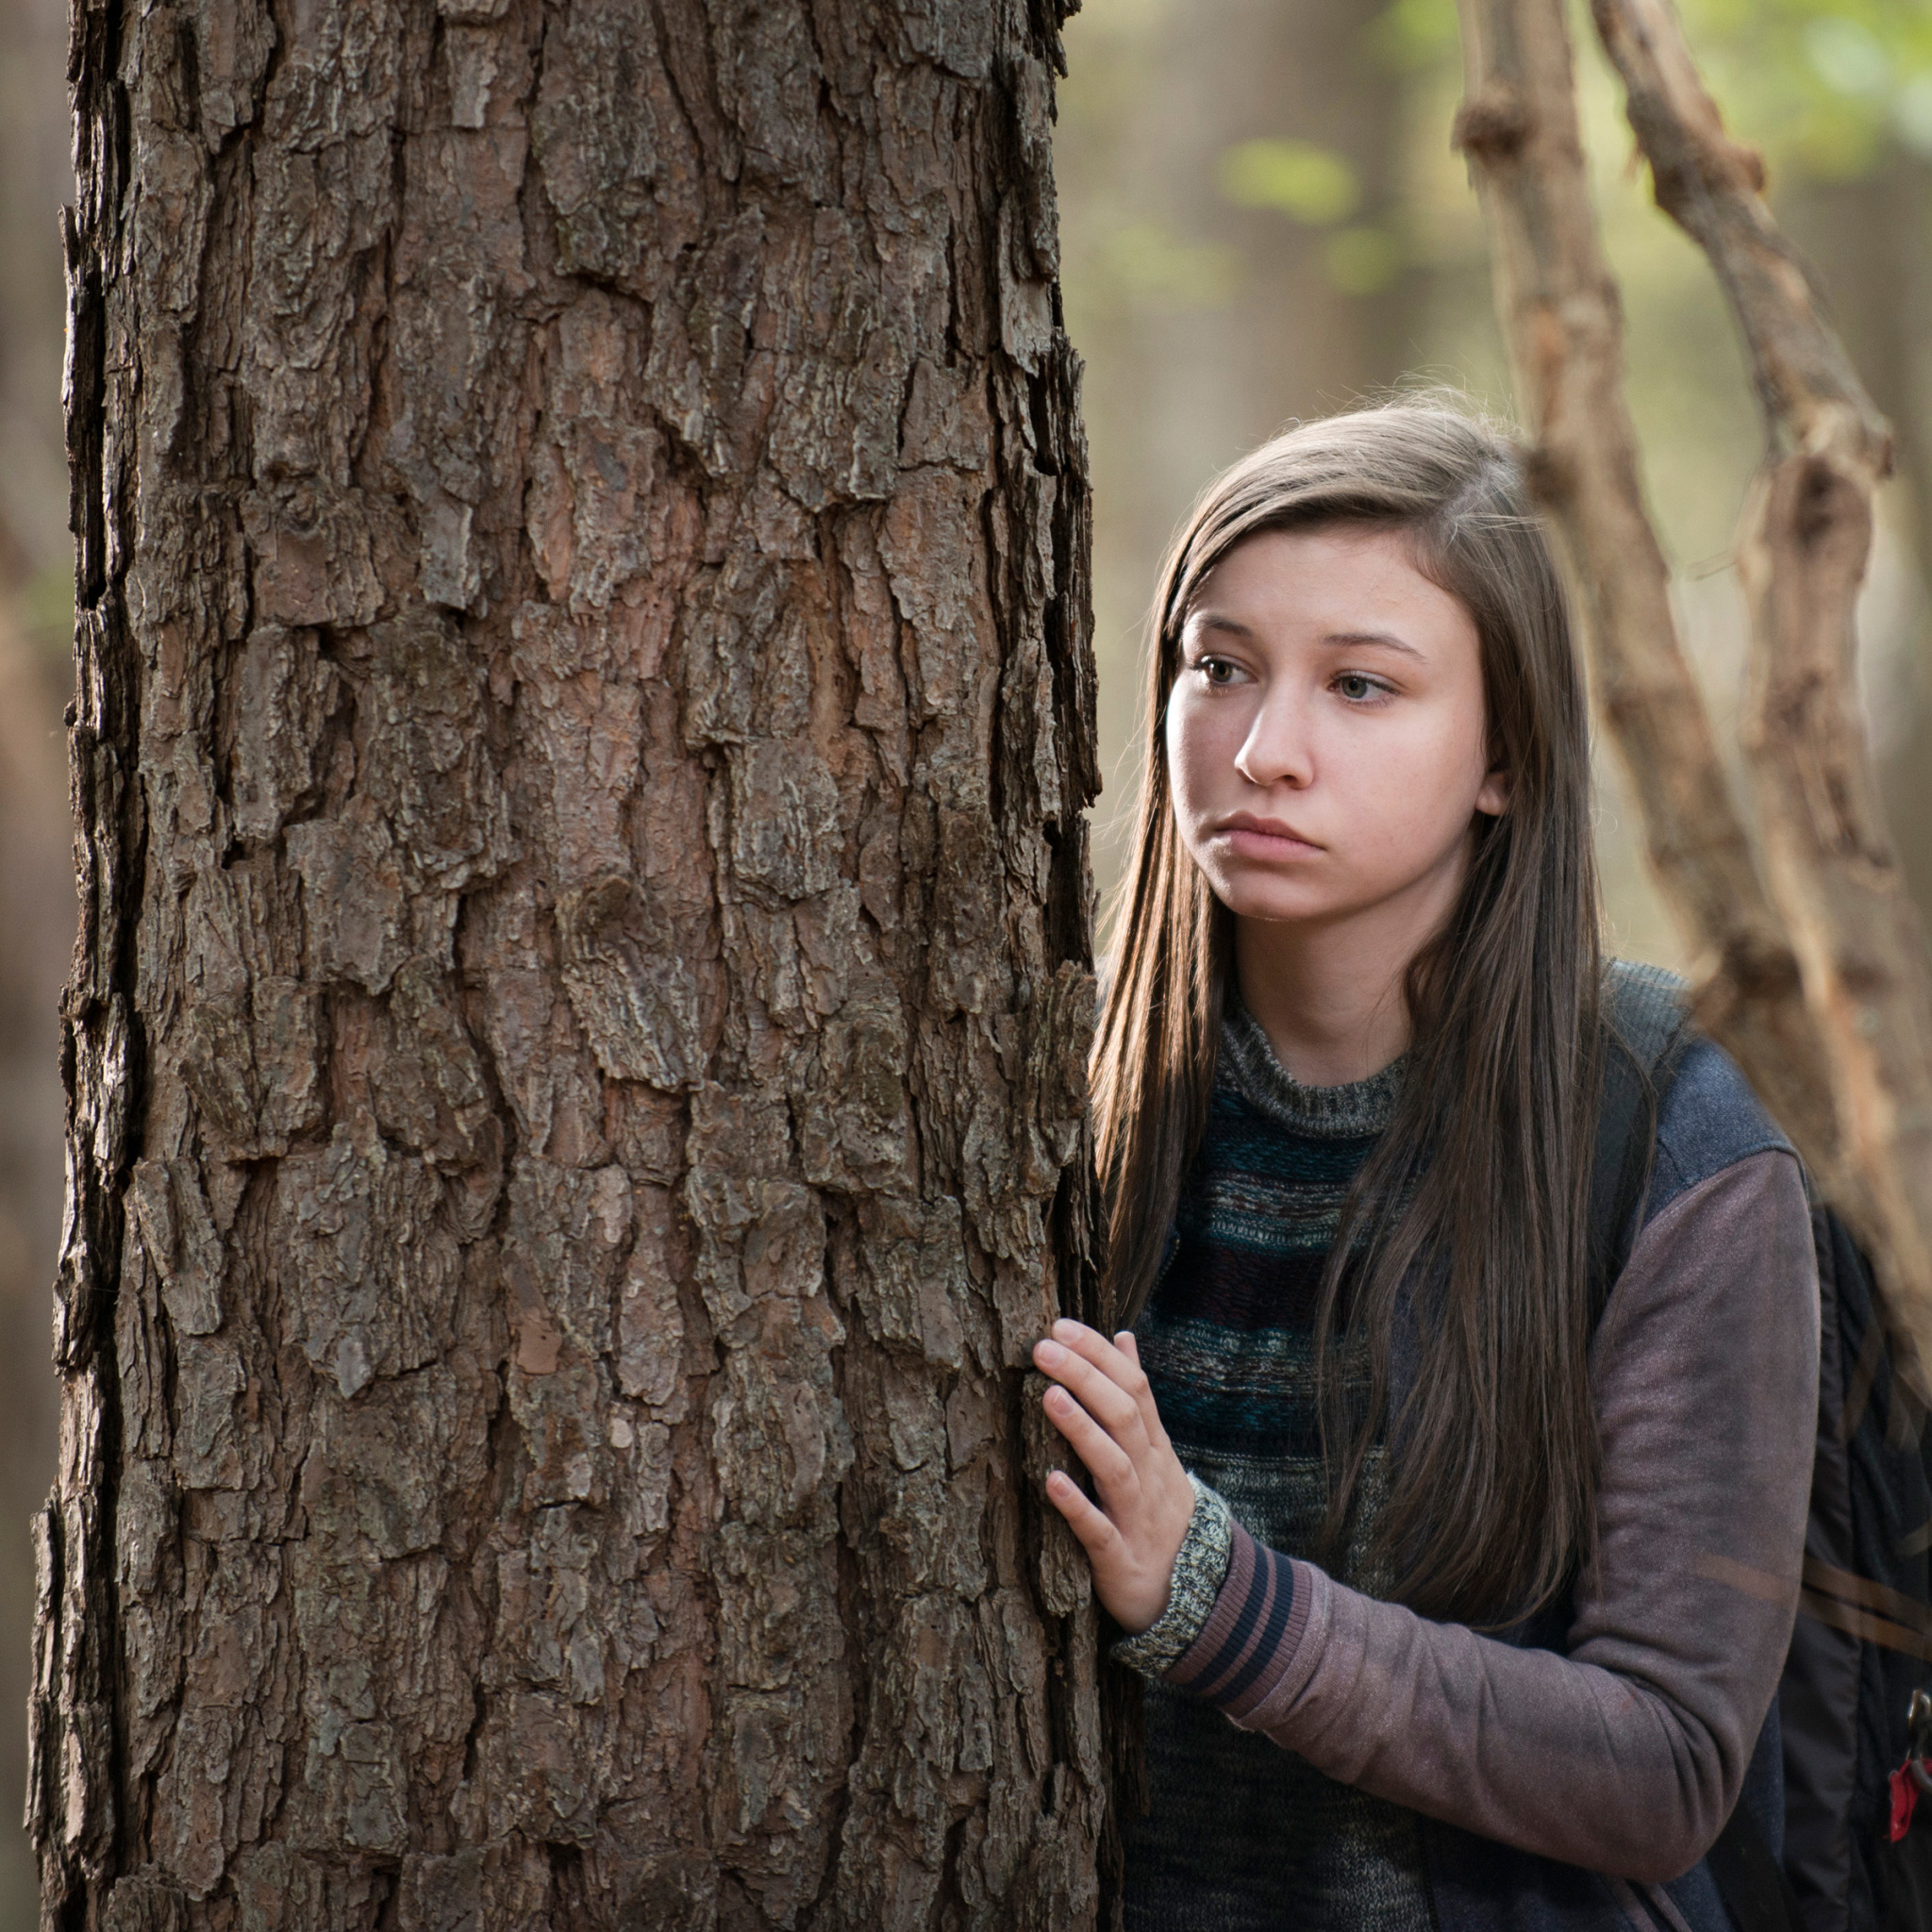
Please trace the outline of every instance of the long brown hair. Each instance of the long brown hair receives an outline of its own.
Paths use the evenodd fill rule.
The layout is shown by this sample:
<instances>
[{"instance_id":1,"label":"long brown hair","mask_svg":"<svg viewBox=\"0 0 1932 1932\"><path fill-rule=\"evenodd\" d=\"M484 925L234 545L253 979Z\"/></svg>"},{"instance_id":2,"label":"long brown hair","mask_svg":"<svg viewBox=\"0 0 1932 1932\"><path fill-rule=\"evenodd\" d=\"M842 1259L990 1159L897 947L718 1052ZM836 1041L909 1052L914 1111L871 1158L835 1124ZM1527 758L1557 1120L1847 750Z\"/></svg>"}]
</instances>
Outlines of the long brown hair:
<instances>
[{"instance_id":1,"label":"long brown hair","mask_svg":"<svg viewBox=\"0 0 1932 1932\"><path fill-rule=\"evenodd\" d=\"M1330 1474L1326 1545L1341 1547L1369 1447L1386 1424L1395 1452L1374 1541L1400 1598L1425 1614L1494 1624L1526 1613L1557 1594L1591 1544L1599 1449L1589 1379L1588 1196L1601 1061L1599 924L1591 826L1587 706L1558 578L1509 441L1456 408L1407 401L1304 424L1259 448L1211 484L1180 531L1164 565L1151 624L1143 777L1135 850L1119 910L1115 974L1095 1046L1092 1087L1108 1235L1107 1278L1121 1320L1131 1324L1152 1291L1180 1192L1207 1122L1234 926L1182 844L1175 826L1164 743L1165 709L1181 663L1180 631L1207 574L1238 544L1257 532L1344 523L1400 530L1420 571L1464 604L1479 634L1492 764L1509 773L1508 810L1478 821L1469 874L1449 921L1411 964L1405 984L1413 1037L1395 1117L1357 1180L1323 1287L1317 1326ZM1369 1411L1348 1413L1331 1363L1341 1333L1366 1336L1372 1371ZM1392 1330L1407 1281L1416 1367L1400 1414L1388 1415Z\"/></svg>"}]
</instances>

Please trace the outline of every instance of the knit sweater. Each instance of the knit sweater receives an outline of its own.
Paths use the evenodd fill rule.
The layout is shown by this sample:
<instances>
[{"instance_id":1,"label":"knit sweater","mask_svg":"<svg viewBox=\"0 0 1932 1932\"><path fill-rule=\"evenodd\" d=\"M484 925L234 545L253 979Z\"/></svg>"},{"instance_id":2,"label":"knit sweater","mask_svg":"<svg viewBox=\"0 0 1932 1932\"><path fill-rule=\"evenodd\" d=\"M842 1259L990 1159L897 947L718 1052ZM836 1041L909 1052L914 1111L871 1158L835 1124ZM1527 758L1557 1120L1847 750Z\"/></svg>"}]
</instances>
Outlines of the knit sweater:
<instances>
[{"instance_id":1,"label":"knit sweater","mask_svg":"<svg viewBox=\"0 0 1932 1932\"><path fill-rule=\"evenodd\" d=\"M1596 1551L1558 1627L1500 1639L1415 1618L1360 1574L1361 1527L1333 1574L1308 1559L1320 1498L1310 1479L1309 1324L1337 1206L1393 1100L1394 1073L1351 1090L1296 1090L1239 1009L1226 1026L1208 1129L1182 1201L1170 1258L1139 1334L1164 1423L1198 1482L1196 1506L1164 1617L1116 1653L1148 1674L1152 1812L1129 1829L1128 1923L1140 1932L1289 1924L1313 1932L1387 1925L1473 1932L1530 1925L1555 1932L1727 1925L1702 1858L1753 1767L1776 1762L1760 1735L1791 1627L1806 1516L1817 1367L1817 1289L1807 1209L1797 1162L1724 1056L1707 1041L1692 1047L1663 1108L1654 1182L1591 1351L1603 1458ZM1364 1516L1381 1490L1371 1468Z\"/></svg>"},{"instance_id":2,"label":"knit sweater","mask_svg":"<svg viewBox=\"0 0 1932 1932\"><path fill-rule=\"evenodd\" d=\"M1177 1660L1210 1615L1232 1554L1232 1513L1265 1550L1312 1551L1325 1506L1326 1485L1318 1421L1314 1326L1318 1293L1348 1190L1391 1116L1402 1077L1400 1063L1360 1083L1319 1090L1299 1086L1280 1068L1256 1021L1230 999L1207 1131L1181 1201L1168 1265L1136 1336L1167 1432L1197 1483L1197 1508L1162 1621L1117 1651L1122 1659L1155 1672ZM1146 1697L1146 1738L1153 1808L1130 1829L1126 1921L1131 1932L1253 1932L1291 1924L1305 1931L1428 1932L1432 1922L1414 1813L1325 1776L1304 1758L1229 1724L1213 1706L1156 1680ZM1379 1446L1367 1465L1344 1576L1368 1585L1360 1556L1382 1488ZM1293 1606L1283 1563L1261 1621L1284 1635ZM1338 1370L1351 1396L1366 1394L1367 1358L1359 1346L1344 1354Z\"/></svg>"}]
</instances>

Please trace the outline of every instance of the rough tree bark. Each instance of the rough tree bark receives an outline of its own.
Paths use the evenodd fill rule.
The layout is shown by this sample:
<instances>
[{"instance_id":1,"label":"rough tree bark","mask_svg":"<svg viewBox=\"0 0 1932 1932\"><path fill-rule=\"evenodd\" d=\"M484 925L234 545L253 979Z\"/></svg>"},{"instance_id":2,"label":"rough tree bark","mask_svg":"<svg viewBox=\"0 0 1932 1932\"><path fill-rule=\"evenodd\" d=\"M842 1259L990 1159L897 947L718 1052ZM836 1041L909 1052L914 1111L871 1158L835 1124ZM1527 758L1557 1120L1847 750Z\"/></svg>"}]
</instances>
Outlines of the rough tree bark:
<instances>
[{"instance_id":1,"label":"rough tree bark","mask_svg":"<svg viewBox=\"0 0 1932 1932\"><path fill-rule=\"evenodd\" d=\"M1033 1501L1045 1451L1018 1369L1057 1304L1090 1315L1083 1071L1093 1008L1084 807L1093 793L1084 455L1058 309L1049 147L1058 6L907 0L82 0L72 47L81 199L67 238L79 682L72 722L83 920L66 1007L70 1203L57 1292L62 1472L43 1518L31 1809L50 1929L1081 1926L1104 1908L1107 1772L1085 1569Z\"/></svg>"}]
</instances>

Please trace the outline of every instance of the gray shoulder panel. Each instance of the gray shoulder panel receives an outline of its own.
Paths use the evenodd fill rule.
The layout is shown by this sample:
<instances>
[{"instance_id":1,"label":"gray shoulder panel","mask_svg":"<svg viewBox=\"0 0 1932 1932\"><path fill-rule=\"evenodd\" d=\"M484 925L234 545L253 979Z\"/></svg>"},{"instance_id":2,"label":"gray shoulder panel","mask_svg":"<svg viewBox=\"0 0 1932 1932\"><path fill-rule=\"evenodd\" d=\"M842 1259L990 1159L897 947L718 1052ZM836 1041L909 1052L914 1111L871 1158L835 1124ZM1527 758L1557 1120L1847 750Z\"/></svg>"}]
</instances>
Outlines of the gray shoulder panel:
<instances>
[{"instance_id":1,"label":"gray shoulder panel","mask_svg":"<svg viewBox=\"0 0 1932 1932\"><path fill-rule=\"evenodd\" d=\"M1643 1214L1646 1223L1690 1189L1745 1158L1769 1150L1793 1151L1788 1140L1767 1113L1734 1061L1715 1042L1700 1038L1689 1046L1663 1105L1655 1169Z\"/></svg>"}]
</instances>

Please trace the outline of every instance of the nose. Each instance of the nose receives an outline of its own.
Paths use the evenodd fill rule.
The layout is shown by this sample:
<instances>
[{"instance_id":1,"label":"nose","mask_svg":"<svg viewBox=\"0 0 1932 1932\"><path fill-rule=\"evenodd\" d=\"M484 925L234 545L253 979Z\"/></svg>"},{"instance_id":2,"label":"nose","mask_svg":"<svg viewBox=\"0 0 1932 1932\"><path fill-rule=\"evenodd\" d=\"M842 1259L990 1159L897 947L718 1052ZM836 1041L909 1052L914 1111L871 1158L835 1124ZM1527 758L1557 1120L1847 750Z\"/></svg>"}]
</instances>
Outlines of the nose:
<instances>
[{"instance_id":1,"label":"nose","mask_svg":"<svg viewBox=\"0 0 1932 1932\"><path fill-rule=\"evenodd\" d=\"M1234 760L1239 774L1260 790L1283 784L1293 790L1306 789L1314 776L1311 748L1307 740L1306 708L1285 680L1276 681L1256 712L1247 734Z\"/></svg>"}]
</instances>

